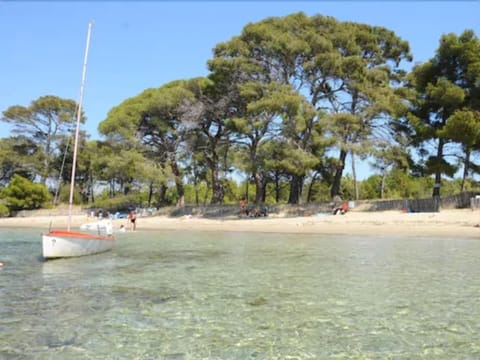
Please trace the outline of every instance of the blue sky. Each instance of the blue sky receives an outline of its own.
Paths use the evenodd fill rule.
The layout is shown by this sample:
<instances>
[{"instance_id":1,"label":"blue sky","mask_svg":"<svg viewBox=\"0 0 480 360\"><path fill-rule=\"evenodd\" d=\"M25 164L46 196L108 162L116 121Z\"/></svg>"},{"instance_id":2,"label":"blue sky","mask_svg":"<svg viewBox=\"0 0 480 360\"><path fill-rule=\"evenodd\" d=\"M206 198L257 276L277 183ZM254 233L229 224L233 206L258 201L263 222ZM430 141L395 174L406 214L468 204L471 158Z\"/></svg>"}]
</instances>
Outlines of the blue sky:
<instances>
[{"instance_id":1,"label":"blue sky","mask_svg":"<svg viewBox=\"0 0 480 360\"><path fill-rule=\"evenodd\" d=\"M466 29L472 29L480 36L480 1L306 1L149 1L145 2L123 1L87 1L17 2L0 0L0 112L12 105L26 105L41 96L52 95L78 100L88 21L94 20L83 107L88 119L85 129L91 134L93 139L98 138L97 127L112 107L150 87L158 87L171 81L207 75L206 61L211 58L213 46L239 34L246 23L259 21L270 16L282 16L301 11L309 15L319 14L332 16L338 19L365 23L386 27L410 43L415 62L423 62L432 57L442 34L452 32L459 34ZM9 128L1 122L0 137L9 136Z\"/></svg>"}]
</instances>

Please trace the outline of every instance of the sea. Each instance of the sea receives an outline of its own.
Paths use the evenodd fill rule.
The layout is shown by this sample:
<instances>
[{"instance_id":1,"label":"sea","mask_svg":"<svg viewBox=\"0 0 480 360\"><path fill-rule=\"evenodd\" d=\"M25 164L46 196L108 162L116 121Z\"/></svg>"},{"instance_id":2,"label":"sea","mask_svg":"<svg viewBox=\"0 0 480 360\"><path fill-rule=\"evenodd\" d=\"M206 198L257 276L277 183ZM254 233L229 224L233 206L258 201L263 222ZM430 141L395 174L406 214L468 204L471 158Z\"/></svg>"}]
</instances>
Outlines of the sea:
<instances>
[{"instance_id":1,"label":"sea","mask_svg":"<svg viewBox=\"0 0 480 360\"><path fill-rule=\"evenodd\" d=\"M314 234L280 234L221 232L138 231L119 234L115 250L91 256L45 261L41 258L41 229L2 229L0 233L0 329L0 359L303 359L480 359L480 239L386 236L342 236Z\"/></svg>"}]
</instances>

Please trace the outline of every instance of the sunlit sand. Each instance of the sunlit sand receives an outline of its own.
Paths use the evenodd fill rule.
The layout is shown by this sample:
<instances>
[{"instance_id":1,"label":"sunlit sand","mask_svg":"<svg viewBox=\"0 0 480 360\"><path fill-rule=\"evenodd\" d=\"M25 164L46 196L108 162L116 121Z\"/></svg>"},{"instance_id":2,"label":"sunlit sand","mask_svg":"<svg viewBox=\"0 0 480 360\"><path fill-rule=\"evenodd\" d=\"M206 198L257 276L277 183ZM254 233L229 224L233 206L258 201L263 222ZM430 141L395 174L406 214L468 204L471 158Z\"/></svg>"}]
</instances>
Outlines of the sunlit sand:
<instances>
[{"instance_id":1,"label":"sunlit sand","mask_svg":"<svg viewBox=\"0 0 480 360\"><path fill-rule=\"evenodd\" d=\"M190 216L175 218L161 216L143 217L137 218L137 232L159 230L175 230L237 232L319 233L317 234L381 235L429 236L446 237L480 237L480 211L473 211L469 209L461 210L442 210L437 213L404 213L400 211L372 212L351 211L344 215L318 214L302 217L284 217L274 214L266 218L241 218L233 217L222 219L208 219ZM57 228L67 226L67 216L32 216L28 217L6 218L0 219L0 227L22 227L37 228L46 230L51 226ZM96 220L83 215L74 215L72 219L72 228L78 228L81 224ZM113 220L115 231L122 225L129 227L126 219Z\"/></svg>"}]
</instances>

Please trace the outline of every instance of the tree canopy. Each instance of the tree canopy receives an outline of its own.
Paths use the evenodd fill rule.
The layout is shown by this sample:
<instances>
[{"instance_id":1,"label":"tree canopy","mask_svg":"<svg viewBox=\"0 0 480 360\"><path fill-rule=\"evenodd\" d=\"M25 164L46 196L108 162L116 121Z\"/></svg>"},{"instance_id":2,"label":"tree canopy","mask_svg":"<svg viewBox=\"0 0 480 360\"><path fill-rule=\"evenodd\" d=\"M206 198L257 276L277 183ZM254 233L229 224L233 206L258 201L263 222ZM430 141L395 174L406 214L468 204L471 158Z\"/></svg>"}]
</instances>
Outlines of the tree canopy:
<instances>
[{"instance_id":1,"label":"tree canopy","mask_svg":"<svg viewBox=\"0 0 480 360\"><path fill-rule=\"evenodd\" d=\"M43 96L33 101L29 106L15 105L10 107L4 111L1 120L13 125L12 133L23 136L41 149L43 153L43 168L39 173L44 183L51 174L51 163L55 154L61 151L58 147L63 138L70 135L75 118L77 105L74 100L64 99L51 95Z\"/></svg>"}]
</instances>

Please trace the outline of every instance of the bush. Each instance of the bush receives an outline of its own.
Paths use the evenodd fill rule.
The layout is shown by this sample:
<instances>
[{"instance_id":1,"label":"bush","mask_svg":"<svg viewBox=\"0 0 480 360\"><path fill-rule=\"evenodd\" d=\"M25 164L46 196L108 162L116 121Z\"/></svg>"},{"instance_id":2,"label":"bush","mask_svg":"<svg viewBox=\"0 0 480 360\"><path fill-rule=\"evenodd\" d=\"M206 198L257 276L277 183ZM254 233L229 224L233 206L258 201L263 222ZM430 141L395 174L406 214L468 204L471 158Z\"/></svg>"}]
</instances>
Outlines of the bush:
<instances>
[{"instance_id":1,"label":"bush","mask_svg":"<svg viewBox=\"0 0 480 360\"><path fill-rule=\"evenodd\" d=\"M46 202L50 200L51 196L46 186L42 184L37 184L30 181L29 180L18 175L14 175L11 180L8 186L4 189L3 194L5 202L8 207L11 211L29 210L41 208Z\"/></svg>"},{"instance_id":2,"label":"bush","mask_svg":"<svg viewBox=\"0 0 480 360\"><path fill-rule=\"evenodd\" d=\"M9 208L5 205L0 203L0 217L4 217L9 216L10 212Z\"/></svg>"},{"instance_id":3,"label":"bush","mask_svg":"<svg viewBox=\"0 0 480 360\"><path fill-rule=\"evenodd\" d=\"M112 211L123 208L142 206L143 204L142 198L141 194L131 193L127 195L119 195L113 198L109 198L104 196L97 198L93 206L97 208L108 209L106 210Z\"/></svg>"},{"instance_id":4,"label":"bush","mask_svg":"<svg viewBox=\"0 0 480 360\"><path fill-rule=\"evenodd\" d=\"M70 184L65 184L61 186L59 194L59 198L60 202L66 203L68 204L69 203L70 191ZM73 204L76 205L81 205L82 203L82 197L77 187L74 189L73 198Z\"/></svg>"}]
</instances>

